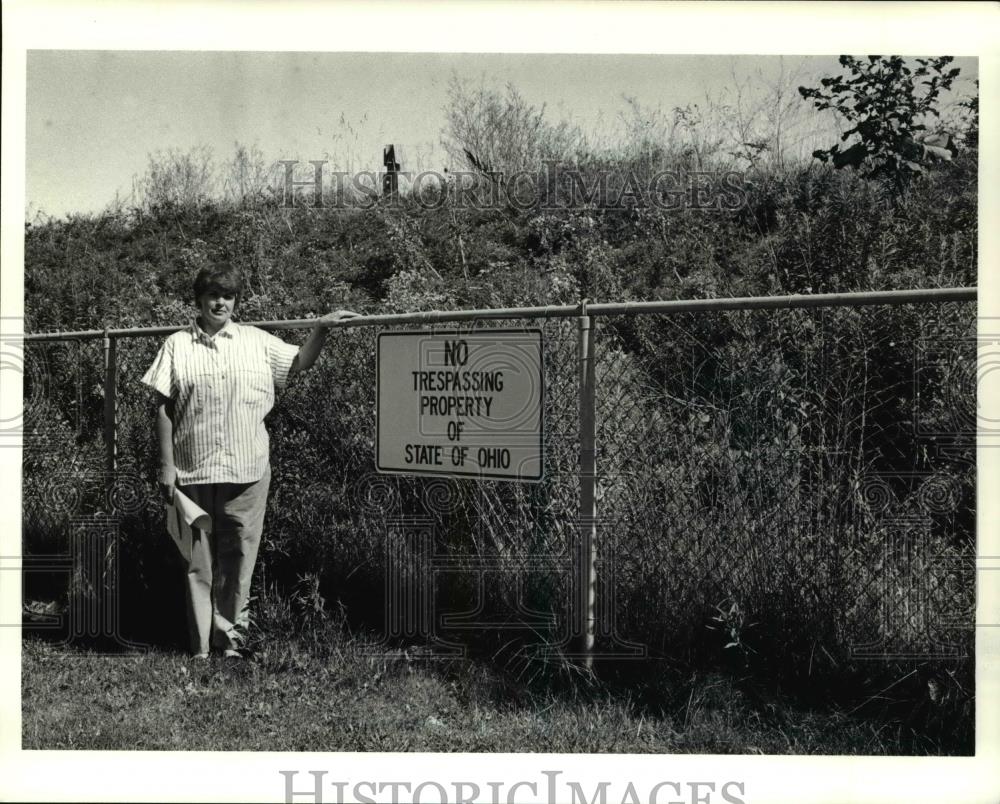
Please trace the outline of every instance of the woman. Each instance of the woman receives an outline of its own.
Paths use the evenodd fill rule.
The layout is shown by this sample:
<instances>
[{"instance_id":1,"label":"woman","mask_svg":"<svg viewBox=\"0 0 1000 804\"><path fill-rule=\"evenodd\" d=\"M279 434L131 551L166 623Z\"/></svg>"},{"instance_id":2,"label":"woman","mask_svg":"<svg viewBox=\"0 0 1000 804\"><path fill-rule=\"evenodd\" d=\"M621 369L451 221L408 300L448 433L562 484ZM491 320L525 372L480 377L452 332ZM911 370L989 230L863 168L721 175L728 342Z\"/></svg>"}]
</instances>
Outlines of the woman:
<instances>
[{"instance_id":1,"label":"woman","mask_svg":"<svg viewBox=\"0 0 1000 804\"><path fill-rule=\"evenodd\" d=\"M260 540L270 477L268 436L262 420L273 406L275 387L283 388L291 377L310 368L320 354L332 324L358 315L343 309L320 318L301 348L259 329L231 321L243 287L239 273L227 264L200 271L193 284L198 317L185 329L168 336L142 381L157 393L157 427L160 449L160 489L165 502L172 503L175 486L213 517L212 533L193 530L191 558L187 570L186 594L192 654L197 658L207 658L212 647L229 657L240 658L239 648L247 625L250 584Z\"/></svg>"}]
</instances>

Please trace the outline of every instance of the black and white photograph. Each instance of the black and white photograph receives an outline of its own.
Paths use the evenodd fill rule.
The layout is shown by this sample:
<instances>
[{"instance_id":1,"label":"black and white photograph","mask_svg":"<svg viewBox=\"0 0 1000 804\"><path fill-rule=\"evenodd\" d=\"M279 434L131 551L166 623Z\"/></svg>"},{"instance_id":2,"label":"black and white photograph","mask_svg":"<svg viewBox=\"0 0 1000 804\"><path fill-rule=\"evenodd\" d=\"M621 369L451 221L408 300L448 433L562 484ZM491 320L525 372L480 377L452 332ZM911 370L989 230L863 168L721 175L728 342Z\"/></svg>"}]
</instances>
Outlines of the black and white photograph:
<instances>
[{"instance_id":1,"label":"black and white photograph","mask_svg":"<svg viewBox=\"0 0 1000 804\"><path fill-rule=\"evenodd\" d=\"M995 284L997 8L986 4L815 4L717 3L137 4L4 5L4 141L0 452L5 502L0 557L3 800L376 802L538 802L997 801L998 512L995 498L1000 321Z\"/></svg>"}]
</instances>

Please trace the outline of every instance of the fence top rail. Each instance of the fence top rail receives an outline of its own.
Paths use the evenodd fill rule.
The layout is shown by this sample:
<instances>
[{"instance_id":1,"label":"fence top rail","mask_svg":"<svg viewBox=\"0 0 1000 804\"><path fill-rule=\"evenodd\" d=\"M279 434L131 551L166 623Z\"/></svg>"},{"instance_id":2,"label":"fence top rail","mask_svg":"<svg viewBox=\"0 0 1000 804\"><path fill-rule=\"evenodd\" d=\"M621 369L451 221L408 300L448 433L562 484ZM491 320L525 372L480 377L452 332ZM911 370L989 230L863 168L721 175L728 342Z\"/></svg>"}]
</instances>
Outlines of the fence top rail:
<instances>
[{"instance_id":1,"label":"fence top rail","mask_svg":"<svg viewBox=\"0 0 1000 804\"><path fill-rule=\"evenodd\" d=\"M333 327L344 328L510 319L629 315L658 313L713 312L751 310L888 305L977 301L977 287L957 287L908 290L706 299L596 303L581 302L575 305L555 305L534 307L414 312L410 313L367 315L337 323ZM108 337L149 336L167 335L185 328L186 325L24 334L24 341L84 340ZM315 326L317 318L240 322L269 330L302 329Z\"/></svg>"}]
</instances>

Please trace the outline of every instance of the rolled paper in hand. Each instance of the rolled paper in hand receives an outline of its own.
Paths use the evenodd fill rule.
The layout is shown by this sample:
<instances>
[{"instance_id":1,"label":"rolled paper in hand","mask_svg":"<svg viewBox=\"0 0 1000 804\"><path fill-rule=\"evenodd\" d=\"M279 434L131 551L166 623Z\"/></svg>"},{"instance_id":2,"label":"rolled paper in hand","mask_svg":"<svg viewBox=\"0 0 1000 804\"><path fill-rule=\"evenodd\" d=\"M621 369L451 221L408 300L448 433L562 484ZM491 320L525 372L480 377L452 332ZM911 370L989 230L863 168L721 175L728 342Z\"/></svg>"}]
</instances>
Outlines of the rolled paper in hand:
<instances>
[{"instance_id":1,"label":"rolled paper in hand","mask_svg":"<svg viewBox=\"0 0 1000 804\"><path fill-rule=\"evenodd\" d=\"M210 533L212 529L212 517L178 489L174 488L173 503L167 505L167 529L185 561L190 562L192 546L192 529L196 528L205 533Z\"/></svg>"}]
</instances>

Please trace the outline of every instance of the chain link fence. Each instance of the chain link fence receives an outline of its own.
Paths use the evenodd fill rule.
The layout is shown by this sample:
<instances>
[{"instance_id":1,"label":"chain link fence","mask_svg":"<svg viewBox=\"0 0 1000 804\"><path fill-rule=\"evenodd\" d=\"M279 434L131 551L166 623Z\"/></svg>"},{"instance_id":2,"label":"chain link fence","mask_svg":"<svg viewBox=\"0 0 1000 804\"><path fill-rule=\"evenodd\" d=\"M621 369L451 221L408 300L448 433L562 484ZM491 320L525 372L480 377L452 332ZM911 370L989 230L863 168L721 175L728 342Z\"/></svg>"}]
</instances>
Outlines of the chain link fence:
<instances>
[{"instance_id":1,"label":"chain link fence","mask_svg":"<svg viewBox=\"0 0 1000 804\"><path fill-rule=\"evenodd\" d=\"M975 409L976 323L973 304L608 317L599 335L599 464L604 495L598 510L615 537L601 540L608 560L616 561L614 623L623 638L644 642L654 654L694 657L719 648L742 657L756 650L807 666L821 647L833 662L853 658L913 659L967 656L972 651L975 587Z\"/></svg>"},{"instance_id":2,"label":"chain link fence","mask_svg":"<svg viewBox=\"0 0 1000 804\"><path fill-rule=\"evenodd\" d=\"M446 656L472 649L500 658L543 659L572 654L591 617L596 656L665 657L687 662L763 656L803 668L864 658L957 658L972 653L975 591L975 303L951 302L885 306L602 315L594 317L597 539L592 611L588 609L581 515L581 338L576 317L480 319L478 328L540 327L544 352L544 478L539 484L379 474L374 468L376 337L393 327L352 327L333 333L315 369L293 380L268 418L273 477L256 589L311 590L315 606L341 604L350 617L383 636L383 648L420 643ZM23 512L25 555L52 556L68 551L75 527L99 521L116 542L100 563L106 589L112 551L126 584L114 581L121 616L105 628L118 642L146 643L178 617L180 560L172 553L156 491L156 449L152 398L139 381L163 339L137 333L109 339L26 340ZM39 562L25 587L27 600L52 596L54 563ZM300 343L306 332L286 329L280 336ZM104 366L117 368L109 385Z\"/></svg>"}]
</instances>

